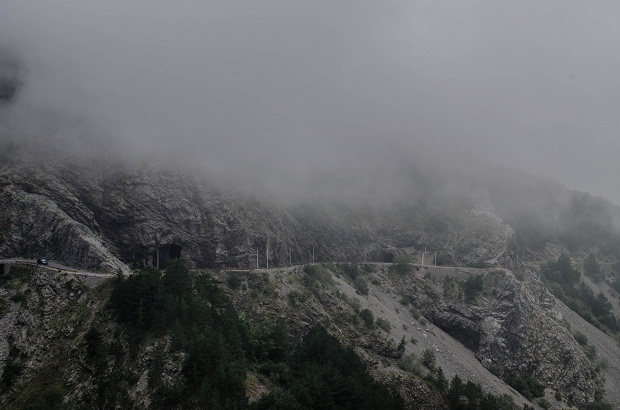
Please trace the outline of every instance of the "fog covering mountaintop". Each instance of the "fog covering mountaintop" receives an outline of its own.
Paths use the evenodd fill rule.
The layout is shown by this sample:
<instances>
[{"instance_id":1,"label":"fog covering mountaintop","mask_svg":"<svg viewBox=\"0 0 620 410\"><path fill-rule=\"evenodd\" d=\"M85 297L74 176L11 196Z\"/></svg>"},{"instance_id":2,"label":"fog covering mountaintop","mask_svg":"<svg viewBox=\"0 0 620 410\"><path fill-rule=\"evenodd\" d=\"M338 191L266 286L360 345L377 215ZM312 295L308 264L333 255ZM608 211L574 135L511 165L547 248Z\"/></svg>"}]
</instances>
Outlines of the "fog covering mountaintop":
<instances>
[{"instance_id":1,"label":"fog covering mountaintop","mask_svg":"<svg viewBox=\"0 0 620 410\"><path fill-rule=\"evenodd\" d=\"M90 4L74 1L27 1L0 4L0 33L6 70L19 73L20 92L1 108L0 146L11 160L20 150L43 158L59 155L90 165L155 163L201 171L217 184L291 202L334 200L361 206L450 208L446 199L475 197L487 191L499 215L536 243L542 235L562 236L574 231L585 232L581 222L591 224L592 235L616 230L618 209L605 200L569 192L557 184L515 173L504 165L620 202L612 176L617 174L617 113L618 56L610 51L619 39L612 26L620 11L616 4L583 4L577 1L506 4L470 1L441 5L430 2L385 2L211 1L153 2L137 1Z\"/></svg>"}]
</instances>

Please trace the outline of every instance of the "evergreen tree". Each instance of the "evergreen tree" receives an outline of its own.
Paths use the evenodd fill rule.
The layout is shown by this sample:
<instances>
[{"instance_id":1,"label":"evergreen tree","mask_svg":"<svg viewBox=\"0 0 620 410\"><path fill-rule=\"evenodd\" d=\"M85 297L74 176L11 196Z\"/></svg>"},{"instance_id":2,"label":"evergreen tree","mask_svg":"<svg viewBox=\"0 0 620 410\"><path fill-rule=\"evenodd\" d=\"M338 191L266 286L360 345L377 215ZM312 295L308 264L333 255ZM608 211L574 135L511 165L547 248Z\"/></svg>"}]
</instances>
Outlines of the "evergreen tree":
<instances>
[{"instance_id":1,"label":"evergreen tree","mask_svg":"<svg viewBox=\"0 0 620 410\"><path fill-rule=\"evenodd\" d=\"M600 265L597 263L596 258L594 253L590 253L584 262L584 272L598 282L602 279L602 274Z\"/></svg>"}]
</instances>

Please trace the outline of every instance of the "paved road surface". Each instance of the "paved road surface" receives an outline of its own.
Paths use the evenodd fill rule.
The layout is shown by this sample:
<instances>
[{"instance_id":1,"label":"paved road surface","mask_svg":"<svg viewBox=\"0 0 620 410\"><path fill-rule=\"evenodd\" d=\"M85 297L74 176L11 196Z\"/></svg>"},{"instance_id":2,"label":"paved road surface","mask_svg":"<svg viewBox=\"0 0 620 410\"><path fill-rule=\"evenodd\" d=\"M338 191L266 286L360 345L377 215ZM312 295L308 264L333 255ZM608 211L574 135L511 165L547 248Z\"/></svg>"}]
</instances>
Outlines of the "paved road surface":
<instances>
[{"instance_id":1,"label":"paved road surface","mask_svg":"<svg viewBox=\"0 0 620 410\"><path fill-rule=\"evenodd\" d=\"M17 265L38 266L43 268L52 269L83 276L88 276L108 278L114 275L108 274L91 272L66 266L56 262L48 261L48 265L41 265L37 264L37 260L33 259L18 259L0 259L0 264Z\"/></svg>"}]
</instances>

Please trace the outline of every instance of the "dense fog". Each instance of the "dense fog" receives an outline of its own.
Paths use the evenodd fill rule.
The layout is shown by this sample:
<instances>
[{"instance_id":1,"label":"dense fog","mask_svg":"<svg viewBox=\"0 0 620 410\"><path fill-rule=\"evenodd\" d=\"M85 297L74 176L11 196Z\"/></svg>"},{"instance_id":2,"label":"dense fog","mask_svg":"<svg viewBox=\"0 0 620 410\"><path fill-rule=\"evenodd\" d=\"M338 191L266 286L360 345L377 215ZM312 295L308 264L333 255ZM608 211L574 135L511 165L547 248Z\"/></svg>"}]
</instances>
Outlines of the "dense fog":
<instances>
[{"instance_id":1,"label":"dense fog","mask_svg":"<svg viewBox=\"0 0 620 410\"><path fill-rule=\"evenodd\" d=\"M0 2L0 37L4 54L19 62L21 90L12 103L1 106L1 144L34 142L29 149L88 152L136 163L165 161L197 167L218 178L273 193L293 196L321 191L354 198L383 195L413 189L408 179L413 173L448 174L494 162L525 171L620 202L616 183L620 142L617 136L620 105L620 56L616 51L620 36L615 27L620 17L620 6L612 2L550 1L489 2L485 1L434 2L430 1L207 1L183 0L175 2L138 0L101 2L20 0Z\"/></svg>"}]
</instances>

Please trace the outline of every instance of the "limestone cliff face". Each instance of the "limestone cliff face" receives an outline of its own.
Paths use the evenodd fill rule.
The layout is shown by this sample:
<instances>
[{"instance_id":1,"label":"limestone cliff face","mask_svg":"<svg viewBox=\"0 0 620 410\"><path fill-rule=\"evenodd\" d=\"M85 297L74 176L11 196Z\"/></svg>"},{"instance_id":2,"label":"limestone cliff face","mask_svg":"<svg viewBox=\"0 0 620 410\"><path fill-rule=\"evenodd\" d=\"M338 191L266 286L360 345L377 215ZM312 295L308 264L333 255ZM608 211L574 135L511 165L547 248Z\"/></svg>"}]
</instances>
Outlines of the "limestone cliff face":
<instances>
[{"instance_id":1,"label":"limestone cliff face","mask_svg":"<svg viewBox=\"0 0 620 410\"><path fill-rule=\"evenodd\" d=\"M473 350L477 358L484 366L505 379L532 376L545 385L563 393L565 397L571 397L576 404L584 405L592 400L594 394L593 367L555 309L555 298L547 291L534 272L528 270L521 282L508 270L499 269L488 271L457 272L432 283L426 282L422 285L417 281L402 281L404 295L409 295L421 311L435 324ZM479 286L474 286L473 281L476 277L480 279Z\"/></svg>"},{"instance_id":2,"label":"limestone cliff face","mask_svg":"<svg viewBox=\"0 0 620 410\"><path fill-rule=\"evenodd\" d=\"M0 169L0 234L0 254L7 257L16 256L33 257L41 255L94 270L113 271L126 268L123 264L138 267L157 263L157 255L162 266L173 257L183 257L194 267L255 267L258 249L259 265L265 268L267 251L270 266L307 263L314 257L316 261L360 261L364 260L389 261L400 253L418 254L426 247L451 255L455 262L466 264L482 262L494 265L510 266L514 232L493 213L477 206L463 207L438 227L432 227L424 210L415 207L415 200L407 210L369 211L333 204L300 204L286 207L245 194L223 191L185 173L149 167L98 172L46 159L35 158L14 163L5 162Z\"/></svg>"},{"instance_id":3,"label":"limestone cliff face","mask_svg":"<svg viewBox=\"0 0 620 410\"><path fill-rule=\"evenodd\" d=\"M498 216L488 209L475 207L461 210L452 215L446 225L445 229L438 231L426 231L422 234L421 241L431 244L434 249L439 249L464 265L499 266L514 268L516 257L515 231Z\"/></svg>"},{"instance_id":4,"label":"limestone cliff face","mask_svg":"<svg viewBox=\"0 0 620 410\"><path fill-rule=\"evenodd\" d=\"M113 272L119 269L127 270L125 264L112 254L103 241L97 224L90 210L76 195L67 189L73 186L63 184L47 176L43 182L43 175L28 173L24 174L8 172L3 168L0 172L0 254L6 257L18 256L34 258L44 256L85 268ZM86 189L82 192L93 193Z\"/></svg>"}]
</instances>

